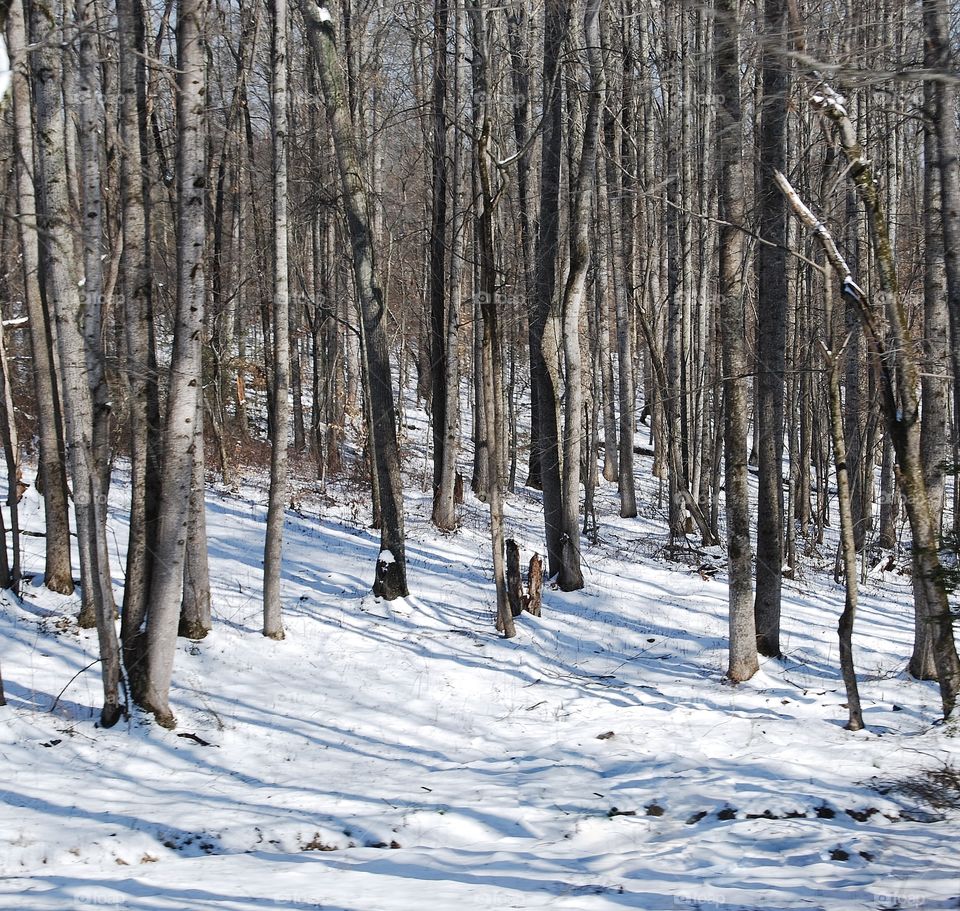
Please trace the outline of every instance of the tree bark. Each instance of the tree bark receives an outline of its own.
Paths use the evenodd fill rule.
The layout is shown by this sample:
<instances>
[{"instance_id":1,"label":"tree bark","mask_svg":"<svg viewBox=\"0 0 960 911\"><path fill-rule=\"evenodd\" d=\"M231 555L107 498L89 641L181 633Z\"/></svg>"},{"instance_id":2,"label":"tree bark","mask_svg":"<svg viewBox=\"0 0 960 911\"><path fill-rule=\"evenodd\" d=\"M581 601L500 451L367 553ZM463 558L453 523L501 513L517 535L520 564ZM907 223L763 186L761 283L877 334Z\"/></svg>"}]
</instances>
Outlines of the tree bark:
<instances>
[{"instance_id":1,"label":"tree bark","mask_svg":"<svg viewBox=\"0 0 960 911\"><path fill-rule=\"evenodd\" d=\"M45 555L44 582L47 588L61 594L72 594L74 590L71 561L67 483L62 437L62 419L60 398L54 371L54 341L49 313L41 293L41 254L38 231L30 91L26 53L27 39L22 0L14 0L10 8L7 34L12 60L12 92L19 214L18 223L21 245L25 302L30 323L30 344L34 364L33 378L36 400L46 419L39 422L39 448L38 481L44 499Z\"/></svg>"},{"instance_id":2,"label":"tree bark","mask_svg":"<svg viewBox=\"0 0 960 911\"><path fill-rule=\"evenodd\" d=\"M264 549L264 596L263 635L276 640L284 638L281 603L281 578L284 518L288 494L288 443L290 419L290 359L288 237L288 178L287 155L288 133L287 86L287 0L272 0L272 92L271 103L273 146L273 241L274 245L273 326L273 405L270 486Z\"/></svg>"},{"instance_id":3,"label":"tree bark","mask_svg":"<svg viewBox=\"0 0 960 911\"><path fill-rule=\"evenodd\" d=\"M572 189L571 211L569 217L570 247L568 273L564 289L561 308L564 346L565 378L562 490L562 560L558 582L561 590L570 591L582 588L584 583L580 562L580 485L583 432L583 385L580 338L580 321L590 257L589 250L590 219L599 139L599 118L601 101L605 94L599 20L600 0L587 0L583 23L585 43L589 69L589 90L586 119L577 176ZM590 452L590 458L595 460L595 453Z\"/></svg>"},{"instance_id":4,"label":"tree bark","mask_svg":"<svg viewBox=\"0 0 960 911\"><path fill-rule=\"evenodd\" d=\"M361 308L364 348L369 377L369 396L372 414L372 445L376 452L376 469L382 517L381 550L377 560L373 592L389 600L407 595L401 472L386 325L386 310L375 261L369 213L354 125L351 120L337 54L333 23L328 11L309 0L300 1L321 83L338 162L352 250L354 272Z\"/></svg>"},{"instance_id":5,"label":"tree bark","mask_svg":"<svg viewBox=\"0 0 960 911\"><path fill-rule=\"evenodd\" d=\"M911 528L916 569L924 589L924 622L930 625L944 717L949 717L955 706L960 683L960 667L953 635L952 620L934 535L934 529L920 457L920 437L918 399L919 377L913 353L913 341L897 291L895 266L877 186L869 160L864 156L853 128L838 97L825 85L814 97L815 102L835 124L838 137L850 166L850 175L865 206L876 260L882 308L874 306L855 282L826 227L806 208L782 173L777 175L778 183L798 217L814 233L841 279L843 294L856 304L870 349L887 427L896 451L899 479Z\"/></svg>"},{"instance_id":6,"label":"tree bark","mask_svg":"<svg viewBox=\"0 0 960 911\"><path fill-rule=\"evenodd\" d=\"M755 616L760 654L777 658L780 654L780 623L784 527L784 509L782 471L784 428L784 381L786 330L786 205L773 180L773 173L785 169L787 111L789 79L782 46L764 48L761 66L763 93L760 133L759 233L766 242L759 249L758 315L757 336L758 385L757 418L759 434ZM765 42L786 42L787 0L767 0L764 7Z\"/></svg>"},{"instance_id":7,"label":"tree bark","mask_svg":"<svg viewBox=\"0 0 960 911\"><path fill-rule=\"evenodd\" d=\"M539 418L535 460L538 470L530 473L540 480L543 493L544 515L548 570L551 577L559 573L563 564L563 508L558 417L559 337L558 317L555 295L559 245L559 214L563 108L560 72L560 58L569 12L567 0L546 0L544 18L543 85L543 115L541 151L539 231L536 252L535 294L530 315L531 361L531 382L536 388Z\"/></svg>"},{"instance_id":8,"label":"tree bark","mask_svg":"<svg viewBox=\"0 0 960 911\"><path fill-rule=\"evenodd\" d=\"M125 348L124 355L124 374L127 386L131 473L131 506L121 629L125 666L134 701L141 699L145 672L145 650L144 629L154 553L160 477L160 426L158 381L154 337L153 284L151 265L151 194L147 150L145 42L143 11L139 0L117 0L119 53L120 109L120 135L124 153L120 156L120 197L123 245L121 257Z\"/></svg>"},{"instance_id":9,"label":"tree bark","mask_svg":"<svg viewBox=\"0 0 960 911\"><path fill-rule=\"evenodd\" d=\"M49 37L63 26L63 10L57 2L40 9L33 7L31 24L34 42L32 67L36 99L37 138L41 182L39 229L48 247L46 290L55 314L61 369L62 392L81 566L81 583L86 614L92 614L98 631L104 695L101 723L107 728L119 720L119 650L114 623L114 608L107 566L99 566L97 561L106 557L97 528L106 511L96 467L93 433L94 405L87 370L88 358L83 331L85 315L80 295L73 234L66 153L67 143L64 113L62 48Z\"/></svg>"},{"instance_id":10,"label":"tree bark","mask_svg":"<svg viewBox=\"0 0 960 911\"><path fill-rule=\"evenodd\" d=\"M950 326L946 277L944 265L944 243L940 173L935 122L929 116L924 125L924 280L923 287L924 321L921 386L921 456L937 544L941 541L941 520L945 499L944 467L951 461L949 418L951 391L948 366L950 359ZM936 680L937 672L933 654L932 628L926 621L925 593L919 573L914 567L913 584L916 604L914 642L908 670L917 679ZM928 82L924 87L924 98L929 112L935 110L936 88Z\"/></svg>"},{"instance_id":11,"label":"tree bark","mask_svg":"<svg viewBox=\"0 0 960 911\"><path fill-rule=\"evenodd\" d=\"M185 553L189 532L190 505L196 447L202 444L202 428L196 425L202 387L202 337L206 293L203 249L206 235L204 220L207 169L204 138L206 93L204 71L207 0L178 0L177 17L178 75L177 84L178 143L177 148L177 305L166 417L163 433L163 464L154 565L151 581L147 627L148 669L141 703L163 727L174 727L175 719L168 703L183 592Z\"/></svg>"},{"instance_id":12,"label":"tree bark","mask_svg":"<svg viewBox=\"0 0 960 911\"><path fill-rule=\"evenodd\" d=\"M496 627L507 638L515 637L516 631L507 591L500 445L502 425L498 419L498 392L495 379L501 368L501 347L498 315L496 254L495 250L494 221L496 199L490 167L493 162L492 149L492 100L489 96L489 69L487 28L481 0L470 0L468 8L470 16L473 62L475 151L481 201L476 230L479 253L479 304L483 321L481 378L483 410L485 421L485 453L487 464L487 496L489 507L494 576L496 589Z\"/></svg>"},{"instance_id":13,"label":"tree bark","mask_svg":"<svg viewBox=\"0 0 960 911\"><path fill-rule=\"evenodd\" d=\"M729 586L729 649L728 678L735 683L747 680L759 669L752 585L751 515L748 476L748 400L749 386L745 329L745 252L741 226L744 220L743 128L740 95L740 0L719 0L715 16L716 88L723 100L718 114L719 150L719 184L721 226L718 251L720 267L720 327L724 384L724 470Z\"/></svg>"},{"instance_id":14,"label":"tree bark","mask_svg":"<svg viewBox=\"0 0 960 911\"><path fill-rule=\"evenodd\" d=\"M838 506L841 524L841 548L844 566L845 586L845 606L838 625L840 664L847 698L848 716L847 729L853 731L861 730L864 726L852 649L852 635L858 596L857 559L843 427L839 379L838 359L833 353L824 349L828 372L830 408L830 423L838 490Z\"/></svg>"}]
</instances>

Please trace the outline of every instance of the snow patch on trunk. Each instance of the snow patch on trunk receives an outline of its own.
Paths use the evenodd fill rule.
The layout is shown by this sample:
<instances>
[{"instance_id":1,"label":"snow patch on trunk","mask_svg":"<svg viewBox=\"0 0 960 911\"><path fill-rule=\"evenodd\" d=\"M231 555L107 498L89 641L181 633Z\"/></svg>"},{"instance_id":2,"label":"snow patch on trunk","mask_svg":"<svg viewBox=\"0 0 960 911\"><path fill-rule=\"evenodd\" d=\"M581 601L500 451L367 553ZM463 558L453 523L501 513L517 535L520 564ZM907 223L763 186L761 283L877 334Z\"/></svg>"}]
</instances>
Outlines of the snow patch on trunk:
<instances>
[{"instance_id":1,"label":"snow patch on trunk","mask_svg":"<svg viewBox=\"0 0 960 911\"><path fill-rule=\"evenodd\" d=\"M9 56L7 51L5 39L0 35L0 104L8 92L12 76Z\"/></svg>"}]
</instances>

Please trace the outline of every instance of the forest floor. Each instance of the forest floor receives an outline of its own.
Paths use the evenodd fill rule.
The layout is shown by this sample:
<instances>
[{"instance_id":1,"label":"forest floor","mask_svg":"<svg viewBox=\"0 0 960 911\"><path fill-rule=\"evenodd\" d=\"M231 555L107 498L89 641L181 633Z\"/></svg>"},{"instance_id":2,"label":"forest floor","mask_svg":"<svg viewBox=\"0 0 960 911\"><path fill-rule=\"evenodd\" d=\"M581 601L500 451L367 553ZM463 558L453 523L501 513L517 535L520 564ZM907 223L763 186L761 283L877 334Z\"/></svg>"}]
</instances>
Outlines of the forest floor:
<instances>
[{"instance_id":1,"label":"forest floor","mask_svg":"<svg viewBox=\"0 0 960 911\"><path fill-rule=\"evenodd\" d=\"M496 636L485 507L468 496L459 532L441 535L429 524L429 500L416 477L406 499L410 598L385 604L369 594L378 545L359 486L298 482L286 528L284 579L285 641L261 636L261 568L266 486L253 475L232 490L210 483L208 509L214 630L203 642L180 641L171 700L179 726L162 730L136 711L110 731L97 728L99 685L95 634L75 625L78 601L42 588L42 539L25 537L25 570L35 575L20 600L0 603L0 659L9 704L0 713L0 908L26 911L113 908L146 911L321 909L328 911L708 909L943 909L960 907L959 811L937 805L935 776L960 764L957 725L940 725L938 688L905 676L912 634L910 576L872 575L862 594L854 644L867 730L848 733L835 630L844 592L832 579L833 546L805 555L799 580L785 582L782 660L766 660L753 681L734 687L725 684L726 577L698 572L698 560L670 562L662 557L665 525L647 460L641 460L641 520L616 519L615 484L599 491L599 541L584 548L586 588L575 594L546 589L541 619L523 615L515 640ZM523 491L508 501L508 529L521 543L525 562L542 537L542 513L534 492ZM122 590L127 478L118 467L110 523L117 593ZM33 487L22 502L28 529L43 522ZM407 466L422 473L422 456Z\"/></svg>"}]
</instances>

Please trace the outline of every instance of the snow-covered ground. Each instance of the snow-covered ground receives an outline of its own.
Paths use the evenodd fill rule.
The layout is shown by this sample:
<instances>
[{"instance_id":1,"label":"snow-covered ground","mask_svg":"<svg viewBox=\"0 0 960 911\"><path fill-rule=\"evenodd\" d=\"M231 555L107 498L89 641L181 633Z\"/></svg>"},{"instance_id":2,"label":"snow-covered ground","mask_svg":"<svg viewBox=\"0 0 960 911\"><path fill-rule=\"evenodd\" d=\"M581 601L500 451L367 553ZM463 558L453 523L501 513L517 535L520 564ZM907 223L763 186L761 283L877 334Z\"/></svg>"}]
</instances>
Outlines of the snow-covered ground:
<instances>
[{"instance_id":1,"label":"snow-covered ground","mask_svg":"<svg viewBox=\"0 0 960 911\"><path fill-rule=\"evenodd\" d=\"M0 908L22 911L81 909L407 911L471 909L871 909L959 907L958 813L934 810L896 787L958 758L957 730L940 724L937 686L908 680L903 671L911 642L910 579L890 574L872 580L863 595L855 642L867 731L848 733L834 634L843 591L831 581L832 551L804 559L803 579L786 583L783 661L766 661L755 679L737 688L725 685L726 581L658 558L664 528L644 460L644 520L616 519L613 485L600 491L600 543L585 550L587 588L573 595L547 589L542 618L522 617L517 638L504 642L493 630L494 599L483 505L470 500L460 532L444 536L430 527L426 495L410 492L407 517L410 599L384 604L368 594L380 540L362 524L367 510L362 492L299 486L287 524L284 578L286 639L280 643L260 636L262 538L266 503L265 487L252 480L234 492L211 487L208 498L215 629L204 642L181 642L175 664L176 731L161 730L138 712L109 731L96 728L99 688L95 634L76 629L77 599L55 596L34 581L21 601L0 604L0 658L9 705L0 714ZM539 506L529 492L510 498L507 523L528 557L542 536ZM112 521L115 578L120 592L127 489L118 470ZM27 571L41 571L40 538L25 538ZM32 528L41 521L34 489L23 500Z\"/></svg>"}]
</instances>

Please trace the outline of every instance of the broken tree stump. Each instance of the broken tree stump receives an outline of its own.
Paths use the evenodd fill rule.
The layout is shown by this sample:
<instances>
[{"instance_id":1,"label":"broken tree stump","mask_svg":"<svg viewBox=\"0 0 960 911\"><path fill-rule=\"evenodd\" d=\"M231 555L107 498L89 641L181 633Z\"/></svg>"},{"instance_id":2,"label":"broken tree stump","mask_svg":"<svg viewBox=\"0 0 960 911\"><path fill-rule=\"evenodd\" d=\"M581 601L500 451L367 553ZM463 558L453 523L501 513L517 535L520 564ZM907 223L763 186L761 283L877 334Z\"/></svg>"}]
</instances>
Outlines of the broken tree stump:
<instances>
[{"instance_id":1,"label":"broken tree stump","mask_svg":"<svg viewBox=\"0 0 960 911\"><path fill-rule=\"evenodd\" d=\"M509 538L506 542L506 579L508 600L512 614L515 618L522 613L523 603L522 584L520 566L520 549L515 539Z\"/></svg>"},{"instance_id":2,"label":"broken tree stump","mask_svg":"<svg viewBox=\"0 0 960 911\"><path fill-rule=\"evenodd\" d=\"M531 559L529 564L527 578L527 592L523 600L523 608L535 617L541 617L541 603L543 580L543 560L536 552Z\"/></svg>"}]
</instances>

